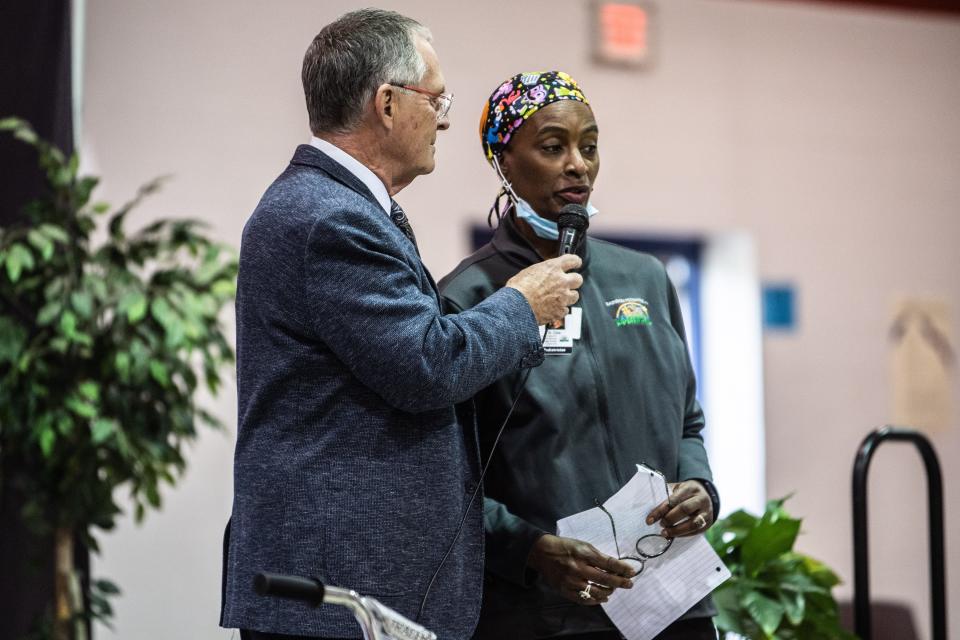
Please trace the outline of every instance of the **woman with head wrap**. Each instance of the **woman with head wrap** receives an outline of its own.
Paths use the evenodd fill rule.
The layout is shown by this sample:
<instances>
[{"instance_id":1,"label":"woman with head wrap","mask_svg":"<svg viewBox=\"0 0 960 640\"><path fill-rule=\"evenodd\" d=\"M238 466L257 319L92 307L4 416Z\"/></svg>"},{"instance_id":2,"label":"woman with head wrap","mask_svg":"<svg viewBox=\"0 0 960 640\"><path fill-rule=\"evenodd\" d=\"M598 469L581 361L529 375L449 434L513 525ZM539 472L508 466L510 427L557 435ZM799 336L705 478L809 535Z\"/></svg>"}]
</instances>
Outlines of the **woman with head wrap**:
<instances>
[{"instance_id":1,"label":"woman with head wrap","mask_svg":"<svg viewBox=\"0 0 960 640\"><path fill-rule=\"evenodd\" d=\"M621 637L601 607L615 589L628 588L641 577L631 563L603 554L587 542L555 535L557 520L601 504L631 479L640 461L661 471L670 485L670 498L650 513L648 524L660 523L665 538L699 535L713 522L719 505L700 431L704 426L676 294L661 263L651 256L587 237L577 250L583 260L581 297L542 366L532 371L492 458L485 482L486 568L483 606L477 633L478 638L585 638L603 640ZM489 213L498 224L492 241L468 258L439 284L451 312L470 308L502 286L515 272L558 253L557 216L566 204L582 205L591 217L597 210L589 203L599 169L598 126L586 97L572 78L561 71L518 74L497 87L484 107L480 128L483 150L503 185ZM518 376L508 376L476 396L481 448L485 459L518 388ZM661 633L660 639L715 639L709 595Z\"/></svg>"}]
</instances>

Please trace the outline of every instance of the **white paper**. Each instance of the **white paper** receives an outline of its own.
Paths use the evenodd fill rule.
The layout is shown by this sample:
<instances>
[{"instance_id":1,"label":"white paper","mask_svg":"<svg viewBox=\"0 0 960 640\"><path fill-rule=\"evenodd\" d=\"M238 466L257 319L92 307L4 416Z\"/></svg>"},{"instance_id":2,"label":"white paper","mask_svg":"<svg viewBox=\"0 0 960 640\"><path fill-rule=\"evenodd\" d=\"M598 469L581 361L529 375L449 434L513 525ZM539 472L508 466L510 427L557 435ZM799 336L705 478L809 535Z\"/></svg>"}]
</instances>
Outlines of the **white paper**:
<instances>
[{"instance_id":1,"label":"white paper","mask_svg":"<svg viewBox=\"0 0 960 640\"><path fill-rule=\"evenodd\" d=\"M642 573L633 579L633 589L617 589L602 607L627 640L650 640L728 578L730 573L702 534L693 537L675 538L670 548L661 556L648 560ZM639 465L637 474L602 506L614 517L621 554L633 554L635 541L642 535L661 532L660 524L646 525L645 519L649 512L667 497L662 476ZM618 557L609 518L597 507L560 520L557 524L558 535L588 541L605 554Z\"/></svg>"}]
</instances>

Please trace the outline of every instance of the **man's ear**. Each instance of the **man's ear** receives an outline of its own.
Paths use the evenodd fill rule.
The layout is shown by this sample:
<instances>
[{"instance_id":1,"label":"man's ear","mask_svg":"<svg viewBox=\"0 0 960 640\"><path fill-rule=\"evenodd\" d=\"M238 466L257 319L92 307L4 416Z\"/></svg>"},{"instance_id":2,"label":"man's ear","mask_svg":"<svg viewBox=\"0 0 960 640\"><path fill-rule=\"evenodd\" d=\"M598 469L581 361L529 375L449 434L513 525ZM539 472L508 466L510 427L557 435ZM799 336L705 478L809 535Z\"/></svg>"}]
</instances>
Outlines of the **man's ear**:
<instances>
[{"instance_id":1,"label":"man's ear","mask_svg":"<svg viewBox=\"0 0 960 640\"><path fill-rule=\"evenodd\" d=\"M373 103L377 119L386 129L391 130L393 127L396 105L396 99L397 93L394 87L388 84L382 84L378 88L374 96Z\"/></svg>"}]
</instances>

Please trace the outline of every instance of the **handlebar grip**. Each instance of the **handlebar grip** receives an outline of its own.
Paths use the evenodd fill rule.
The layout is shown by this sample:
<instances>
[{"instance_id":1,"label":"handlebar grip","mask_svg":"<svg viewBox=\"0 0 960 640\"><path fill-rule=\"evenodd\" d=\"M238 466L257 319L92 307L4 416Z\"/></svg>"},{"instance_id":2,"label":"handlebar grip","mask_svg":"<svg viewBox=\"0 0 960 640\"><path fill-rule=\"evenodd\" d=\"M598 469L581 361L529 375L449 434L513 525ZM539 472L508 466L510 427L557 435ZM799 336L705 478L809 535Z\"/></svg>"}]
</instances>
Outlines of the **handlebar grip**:
<instances>
[{"instance_id":1,"label":"handlebar grip","mask_svg":"<svg viewBox=\"0 0 960 640\"><path fill-rule=\"evenodd\" d=\"M325 592L325 585L317 578L306 578L262 572L256 575L254 579L254 590L261 596L269 595L283 598L307 602L315 606L322 604Z\"/></svg>"}]
</instances>

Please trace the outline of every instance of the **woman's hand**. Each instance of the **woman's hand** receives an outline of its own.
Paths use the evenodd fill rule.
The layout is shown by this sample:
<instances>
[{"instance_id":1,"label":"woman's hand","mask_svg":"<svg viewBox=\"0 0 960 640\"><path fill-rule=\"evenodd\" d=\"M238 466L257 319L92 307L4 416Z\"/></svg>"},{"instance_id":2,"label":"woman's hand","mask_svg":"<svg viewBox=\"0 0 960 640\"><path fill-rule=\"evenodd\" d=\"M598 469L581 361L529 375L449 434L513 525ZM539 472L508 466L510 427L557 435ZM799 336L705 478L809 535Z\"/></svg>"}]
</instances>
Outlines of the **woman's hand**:
<instances>
[{"instance_id":1,"label":"woman's hand","mask_svg":"<svg viewBox=\"0 0 960 640\"><path fill-rule=\"evenodd\" d=\"M714 521L713 507L710 497L703 485L694 479L682 482L668 485L669 498L653 509L648 516L646 522L650 524L660 521L663 527L663 535L670 538L695 535L704 532Z\"/></svg>"},{"instance_id":2,"label":"woman's hand","mask_svg":"<svg viewBox=\"0 0 960 640\"><path fill-rule=\"evenodd\" d=\"M593 545L579 540L547 534L539 538L531 550L527 564L539 573L545 582L567 599L578 604L597 605L606 602L615 588L632 588L633 584L629 578L634 573L630 565L598 551Z\"/></svg>"}]
</instances>

